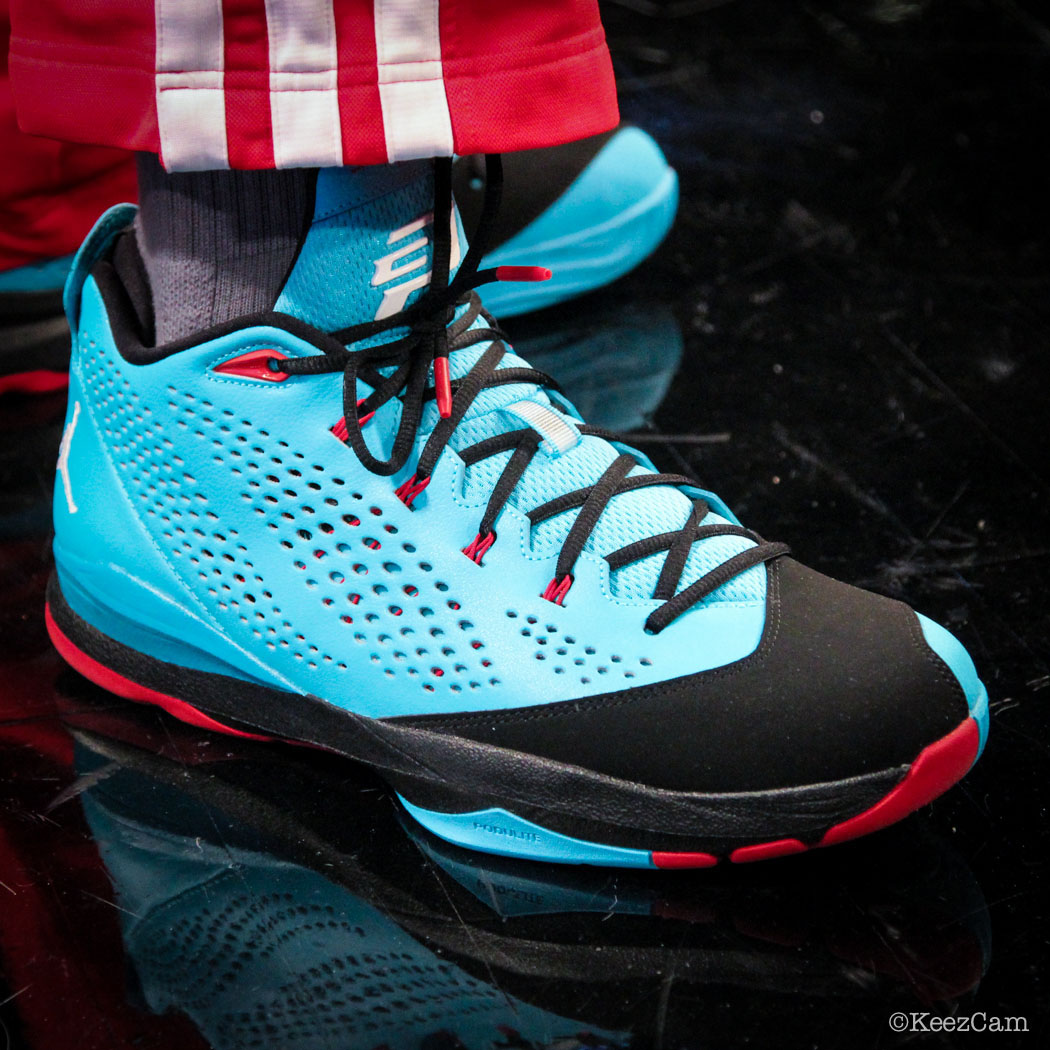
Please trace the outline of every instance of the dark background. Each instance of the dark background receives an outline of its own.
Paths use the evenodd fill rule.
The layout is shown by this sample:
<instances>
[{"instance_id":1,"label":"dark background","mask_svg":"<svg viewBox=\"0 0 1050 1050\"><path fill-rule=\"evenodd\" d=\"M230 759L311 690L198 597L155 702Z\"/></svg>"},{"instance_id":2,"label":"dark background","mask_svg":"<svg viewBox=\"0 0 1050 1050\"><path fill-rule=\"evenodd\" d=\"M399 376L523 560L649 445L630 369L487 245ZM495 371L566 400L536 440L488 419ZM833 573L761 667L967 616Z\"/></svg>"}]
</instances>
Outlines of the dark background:
<instances>
[{"instance_id":1,"label":"dark background","mask_svg":"<svg viewBox=\"0 0 1050 1050\"><path fill-rule=\"evenodd\" d=\"M670 242L652 267L629 278L629 286L673 304L686 336L684 367L654 421L661 431L729 432L731 441L705 445L671 444L665 463L683 459L764 535L789 541L802 560L833 575L905 599L959 634L975 658L992 696L992 730L986 755L968 779L935 807L934 820L966 854L989 902L995 948L977 1008L1039 1016L1032 1039L1047 1038L1048 882L1047 704L1050 698L1050 265L1047 244L1050 181L1045 140L1050 124L1050 13L1045 4L992 0L830 2L622 3L602 5L619 75L623 114L654 132L681 174L684 204Z\"/></svg>"}]
</instances>

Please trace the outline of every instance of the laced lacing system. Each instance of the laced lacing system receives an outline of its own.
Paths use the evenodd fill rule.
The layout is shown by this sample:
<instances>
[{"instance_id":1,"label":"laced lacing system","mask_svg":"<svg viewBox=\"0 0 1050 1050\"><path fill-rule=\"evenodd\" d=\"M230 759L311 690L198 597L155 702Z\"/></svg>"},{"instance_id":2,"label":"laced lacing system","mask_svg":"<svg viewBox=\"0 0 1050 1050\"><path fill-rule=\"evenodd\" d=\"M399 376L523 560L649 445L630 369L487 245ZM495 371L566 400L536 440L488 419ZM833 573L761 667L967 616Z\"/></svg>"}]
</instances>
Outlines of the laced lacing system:
<instances>
[{"instance_id":1,"label":"laced lacing system","mask_svg":"<svg viewBox=\"0 0 1050 1050\"><path fill-rule=\"evenodd\" d=\"M436 400L440 417L417 459L413 475L395 491L409 508L430 481L432 472L460 422L482 390L509 384L534 384L557 391L557 383L543 372L527 367L498 368L508 349L504 335L473 289L496 280L544 280L551 272L534 267L503 267L478 271L501 197L502 171L499 155L486 156L486 187L481 219L455 276L450 279L452 203L450 158L436 160L433 258L430 286L417 302L393 316L333 331L317 341L324 353L308 357L271 359L269 368L288 374L343 373L343 416L332 431L352 449L364 467L375 475L392 476L401 471L413 450L426 403ZM654 634L737 575L789 552L786 544L765 542L752 531L727 523L703 525L711 509L703 499L696 499L682 528L641 539L604 556L612 573L659 552L667 553L652 597L663 603L648 616L644 629ZM579 510L558 556L555 575L541 597L562 605L572 585L574 566L604 511L616 496L653 486L696 486L691 479L677 474L651 473L628 476L638 463L632 455L621 452L594 484L568 492L527 512L532 527L571 510ZM496 522L541 444L542 436L529 426L486 438L457 452L468 467L505 451L511 454L492 491L474 539L462 552L480 565L497 537ZM717 536L744 537L757 545L737 553L676 594L692 545ZM378 409L397 396L403 408L389 458L378 459L366 445L362 429ZM464 377L450 381L449 354L482 343L490 344ZM388 342L352 349L347 347L400 327L409 333ZM616 440L616 436L596 427L579 425L581 435ZM365 398L357 399L359 378L374 388ZM434 386L427 385L433 368ZM485 324L473 329L480 316Z\"/></svg>"}]
</instances>

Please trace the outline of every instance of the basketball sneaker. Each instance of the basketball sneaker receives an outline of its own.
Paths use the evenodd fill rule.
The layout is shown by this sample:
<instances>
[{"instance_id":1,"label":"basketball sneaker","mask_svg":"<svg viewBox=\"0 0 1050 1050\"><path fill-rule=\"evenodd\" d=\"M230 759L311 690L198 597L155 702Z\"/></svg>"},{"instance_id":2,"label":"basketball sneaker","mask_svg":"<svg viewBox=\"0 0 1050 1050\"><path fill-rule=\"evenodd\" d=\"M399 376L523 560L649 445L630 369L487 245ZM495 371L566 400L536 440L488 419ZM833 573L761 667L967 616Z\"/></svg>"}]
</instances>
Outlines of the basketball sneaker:
<instances>
[{"instance_id":1,"label":"basketball sneaker","mask_svg":"<svg viewBox=\"0 0 1050 1050\"><path fill-rule=\"evenodd\" d=\"M478 235L468 250L452 199L449 161L319 172L313 221L273 311L227 322L168 345L154 345L149 290L125 205L104 215L79 252L65 295L74 340L68 407L55 491L55 565L46 620L58 651L87 677L125 698L153 703L196 725L253 738L282 738L340 752L379 769L414 818L440 837L476 849L543 860L634 867L686 867L755 860L841 842L896 821L958 781L977 758L987 730L987 696L963 647L948 632L898 602L835 582L793 561L787 547L742 527L722 500L687 477L657 471L644 455L582 420L551 379L517 356L474 289L495 280L536 280L545 274L531 266L479 270L499 196L499 161L492 157Z\"/></svg>"}]
</instances>

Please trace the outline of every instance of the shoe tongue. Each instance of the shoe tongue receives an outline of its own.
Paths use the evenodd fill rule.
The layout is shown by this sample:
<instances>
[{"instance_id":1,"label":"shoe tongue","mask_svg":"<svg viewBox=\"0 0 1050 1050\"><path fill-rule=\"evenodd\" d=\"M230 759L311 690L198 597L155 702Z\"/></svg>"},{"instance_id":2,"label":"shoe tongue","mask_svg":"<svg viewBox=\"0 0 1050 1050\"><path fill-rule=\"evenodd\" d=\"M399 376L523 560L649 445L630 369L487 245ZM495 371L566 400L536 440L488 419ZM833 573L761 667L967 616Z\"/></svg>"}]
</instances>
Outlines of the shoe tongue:
<instances>
[{"instance_id":1,"label":"shoe tongue","mask_svg":"<svg viewBox=\"0 0 1050 1050\"><path fill-rule=\"evenodd\" d=\"M335 330L389 316L416 301L430 283L433 234L434 189L433 166L428 160L391 165L355 168L327 168L319 170L313 218L299 253L274 308L324 330ZM453 275L462 253L463 234L457 217L453 225L451 268Z\"/></svg>"},{"instance_id":2,"label":"shoe tongue","mask_svg":"<svg viewBox=\"0 0 1050 1050\"><path fill-rule=\"evenodd\" d=\"M320 328L334 330L389 316L412 304L429 285L433 242L433 167L428 161L352 169L319 170L314 216L298 256L275 307ZM602 515L585 548L599 557L642 537L679 529L688 517L692 503L680 490L661 485L616 496ZM541 454L516 486L510 502L525 512L564 493L596 483L619 451L599 437L585 437L565 455ZM525 400L547 409L551 403L539 387L523 382L483 389L454 433L449 446L456 450L523 424L521 418L508 408ZM650 599L664 558L656 555L618 571L610 585L618 599ZM683 588L751 542L727 536L693 546L679 584ZM509 452L472 466L466 477L466 497L481 506L488 500ZM576 515L566 513L531 529L533 552L556 555ZM754 568L721 588L716 600L758 601L764 593L764 576ZM451 378L463 378L489 346L481 342L450 355ZM438 419L436 403L426 406L417 437L417 456ZM456 212L450 264L453 274L466 244ZM499 367L523 366L527 363L508 352ZM704 523L723 521L713 514Z\"/></svg>"},{"instance_id":3,"label":"shoe tongue","mask_svg":"<svg viewBox=\"0 0 1050 1050\"><path fill-rule=\"evenodd\" d=\"M416 301L430 284L434 233L434 177L432 161L415 161L395 165L321 169L318 173L313 217L296 260L273 309L293 315L316 327L332 331L393 315ZM469 413L475 416L539 388L514 386L483 392ZM465 377L489 344L478 344L450 356L452 379ZM455 206L450 255L450 279L454 275L467 244ZM437 422L437 410L433 403L425 414L420 434L424 438ZM369 342L385 342L397 337L397 331L374 336ZM504 366L526 363L510 357Z\"/></svg>"}]
</instances>

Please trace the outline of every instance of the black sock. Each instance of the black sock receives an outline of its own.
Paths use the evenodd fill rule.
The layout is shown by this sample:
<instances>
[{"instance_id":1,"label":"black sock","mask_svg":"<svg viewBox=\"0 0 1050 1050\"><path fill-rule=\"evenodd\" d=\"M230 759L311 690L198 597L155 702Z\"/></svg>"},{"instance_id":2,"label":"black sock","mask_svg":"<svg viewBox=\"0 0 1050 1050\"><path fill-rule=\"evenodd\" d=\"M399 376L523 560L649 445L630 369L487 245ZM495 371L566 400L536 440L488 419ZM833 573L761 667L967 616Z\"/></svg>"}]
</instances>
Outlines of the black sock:
<instances>
[{"instance_id":1,"label":"black sock","mask_svg":"<svg viewBox=\"0 0 1050 1050\"><path fill-rule=\"evenodd\" d=\"M272 308L295 257L299 243L311 220L316 170L165 172L153 154L139 154L138 165L140 204L134 230L151 286L157 344L162 344L234 317Z\"/></svg>"}]
</instances>

